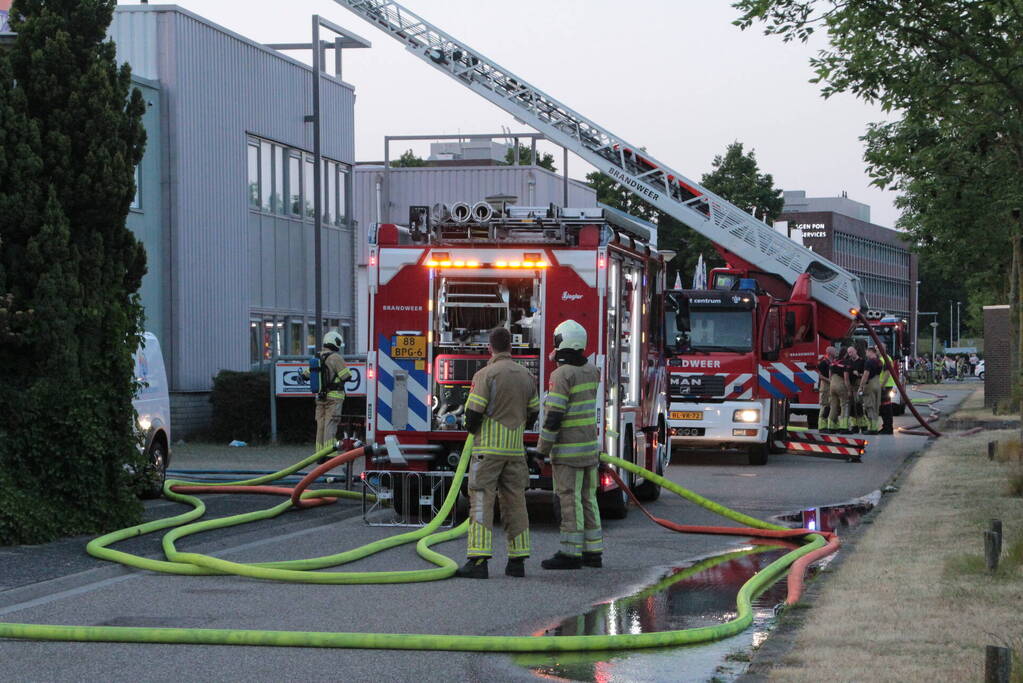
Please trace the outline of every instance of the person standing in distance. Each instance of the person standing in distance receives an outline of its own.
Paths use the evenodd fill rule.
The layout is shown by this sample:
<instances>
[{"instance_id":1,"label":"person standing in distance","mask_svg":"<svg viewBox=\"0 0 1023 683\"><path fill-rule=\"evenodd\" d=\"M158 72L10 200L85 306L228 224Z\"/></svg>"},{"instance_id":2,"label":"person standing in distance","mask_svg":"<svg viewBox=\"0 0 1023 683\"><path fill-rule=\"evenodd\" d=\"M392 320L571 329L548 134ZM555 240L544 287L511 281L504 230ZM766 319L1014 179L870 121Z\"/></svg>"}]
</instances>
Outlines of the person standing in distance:
<instances>
[{"instance_id":1,"label":"person standing in distance","mask_svg":"<svg viewBox=\"0 0 1023 683\"><path fill-rule=\"evenodd\" d=\"M817 365L818 375L819 406L818 429L822 431L826 431L830 429L831 424L830 417L830 378L831 364L837 355L836 350L834 346L827 346Z\"/></svg>"},{"instance_id":2,"label":"person standing in distance","mask_svg":"<svg viewBox=\"0 0 1023 683\"><path fill-rule=\"evenodd\" d=\"M499 500L507 541L508 559L504 574L515 577L525 577L524 561L530 554L529 526L525 495L529 480L523 436L526 426L534 423L539 412L539 402L536 377L511 357L511 332L503 326L492 330L489 337L490 361L473 376L471 388L465 407L466 430L475 436L469 469L468 489L470 501L467 562L454 573L460 578L489 579L488 561L491 557L495 498Z\"/></svg>"},{"instance_id":3,"label":"person standing in distance","mask_svg":"<svg viewBox=\"0 0 1023 683\"><path fill-rule=\"evenodd\" d=\"M586 330L574 320L565 320L554 331L554 350L549 358L559 365L551 374L549 389L544 402L544 423L541 429L538 450L545 455L550 455L554 482L561 510L560 549L554 556L541 562L543 569L563 570L602 566L603 539L596 493L598 481L597 394L600 378L600 370L588 363L584 352L587 341Z\"/></svg>"},{"instance_id":4,"label":"person standing in distance","mask_svg":"<svg viewBox=\"0 0 1023 683\"><path fill-rule=\"evenodd\" d=\"M332 443L336 438L337 430L341 422L345 397L344 384L351 375L351 371L347 367L341 353L344 347L343 336L336 330L331 330L324 335L322 348L319 354L320 384L315 403L315 418L317 427L315 451L319 451Z\"/></svg>"}]
</instances>

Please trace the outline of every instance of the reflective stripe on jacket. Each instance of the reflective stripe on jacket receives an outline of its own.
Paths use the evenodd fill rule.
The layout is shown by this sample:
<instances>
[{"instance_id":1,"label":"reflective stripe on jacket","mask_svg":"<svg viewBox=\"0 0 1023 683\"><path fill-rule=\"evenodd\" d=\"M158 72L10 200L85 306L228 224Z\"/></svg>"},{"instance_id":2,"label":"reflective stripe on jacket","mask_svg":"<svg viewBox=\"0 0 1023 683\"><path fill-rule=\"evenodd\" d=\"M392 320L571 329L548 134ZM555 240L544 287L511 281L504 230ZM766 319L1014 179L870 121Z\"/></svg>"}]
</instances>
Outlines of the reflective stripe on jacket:
<instances>
[{"instance_id":1,"label":"reflective stripe on jacket","mask_svg":"<svg viewBox=\"0 0 1023 683\"><path fill-rule=\"evenodd\" d=\"M597 401L600 373L593 365L587 364L582 366L562 365L551 374L549 389L544 402L545 416L554 413L563 413L563 418L557 432L546 429L546 425L541 429L539 451L551 454L552 462L582 467L597 465L599 451L597 421Z\"/></svg>"}]
</instances>

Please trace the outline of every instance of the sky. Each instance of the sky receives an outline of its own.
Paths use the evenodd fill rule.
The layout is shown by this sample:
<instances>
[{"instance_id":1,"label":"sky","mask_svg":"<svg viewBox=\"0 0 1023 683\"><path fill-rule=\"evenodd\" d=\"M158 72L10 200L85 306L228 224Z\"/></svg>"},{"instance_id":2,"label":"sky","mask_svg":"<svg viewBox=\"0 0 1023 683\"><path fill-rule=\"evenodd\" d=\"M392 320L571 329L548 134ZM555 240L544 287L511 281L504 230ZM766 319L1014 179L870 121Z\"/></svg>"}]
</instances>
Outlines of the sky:
<instances>
[{"instance_id":1,"label":"sky","mask_svg":"<svg viewBox=\"0 0 1023 683\"><path fill-rule=\"evenodd\" d=\"M869 185L860 137L869 122L885 119L880 109L845 95L822 98L807 60L825 45L822 35L807 46L764 35L757 26L743 32L731 23L739 13L725 0L513 0L403 0L404 6L540 89L696 182L735 140L755 151L761 171L772 174L777 188L806 191L809 197L847 195L870 206L872 222L892 228L898 216L894 194ZM529 131L509 115L406 52L399 43L332 0L181 0L179 5L254 40L262 42L309 42L313 13L372 41L372 49L345 50L343 78L356 89L356 160L382 160L384 135L459 134ZM568 175L580 178L593 168L571 155ZM557 167L561 168L561 151L553 148ZM428 144L413 149L425 157ZM288 53L307 62L307 53ZM391 149L397 157L408 144Z\"/></svg>"}]
</instances>

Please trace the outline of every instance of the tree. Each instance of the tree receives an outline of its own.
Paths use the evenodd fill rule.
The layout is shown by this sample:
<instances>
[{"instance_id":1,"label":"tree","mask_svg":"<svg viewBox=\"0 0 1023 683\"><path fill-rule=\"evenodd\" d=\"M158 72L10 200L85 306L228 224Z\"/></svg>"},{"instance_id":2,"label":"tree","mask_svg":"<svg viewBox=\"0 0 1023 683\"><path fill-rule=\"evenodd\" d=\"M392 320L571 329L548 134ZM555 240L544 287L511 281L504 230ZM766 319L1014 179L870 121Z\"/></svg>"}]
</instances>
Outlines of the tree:
<instances>
[{"instance_id":1,"label":"tree","mask_svg":"<svg viewBox=\"0 0 1023 683\"><path fill-rule=\"evenodd\" d=\"M142 470L132 403L135 387L132 357L139 340L143 313L137 292L145 271L145 251L124 224L134 193L134 167L141 161L145 140L141 119L145 104L138 90L130 89L130 69L117 66L114 44L104 39L115 7L115 0L18 0L11 12L11 28L19 34L11 50L0 54L0 290L4 296L8 333L0 335L0 539L0 544L44 541L61 535L93 532L136 523L142 513L128 472Z\"/></svg>"},{"instance_id":2,"label":"tree","mask_svg":"<svg viewBox=\"0 0 1023 683\"><path fill-rule=\"evenodd\" d=\"M554 162L554 157L549 153L538 151L536 165L556 173L557 171ZM532 148L519 143L518 148L518 165L530 165L532 161ZM514 164L514 147L509 147L506 153L505 162L508 166Z\"/></svg>"},{"instance_id":3,"label":"tree","mask_svg":"<svg viewBox=\"0 0 1023 683\"><path fill-rule=\"evenodd\" d=\"M412 150L408 149L396 160L391 162L391 167L424 167L428 165L428 162L420 157L414 154Z\"/></svg>"},{"instance_id":4,"label":"tree","mask_svg":"<svg viewBox=\"0 0 1023 683\"><path fill-rule=\"evenodd\" d=\"M634 193L602 173L594 172L587 175L588 183L596 190L598 201L636 216L657 223L659 248L674 250L678 254L668 265L668 285L673 286L676 273L680 274L683 286L690 288L698 259L702 254L708 270L725 264L710 240L672 217L657 210ZM774 188L772 175L761 173L753 151L744 153L742 143L736 141L728 146L724 155L717 155L712 162L712 171L702 176L701 183L705 188L745 210L756 211L758 216L772 222L781 212L783 201L780 190Z\"/></svg>"},{"instance_id":5,"label":"tree","mask_svg":"<svg viewBox=\"0 0 1023 683\"><path fill-rule=\"evenodd\" d=\"M736 23L745 28L762 21L766 33L780 35L784 41L805 40L815 31L826 30L830 45L810 61L825 97L846 91L899 115L898 120L871 125L864 137L869 171L876 185L900 191L898 206L904 211L897 225L908 231L921 254L932 258L935 272L964 281L973 311L984 301L1006 297L1010 258L1011 209L1023 206L1023 71L1020 67L1023 30L1023 6L1016 0L742 0L734 4L742 13Z\"/></svg>"}]
</instances>

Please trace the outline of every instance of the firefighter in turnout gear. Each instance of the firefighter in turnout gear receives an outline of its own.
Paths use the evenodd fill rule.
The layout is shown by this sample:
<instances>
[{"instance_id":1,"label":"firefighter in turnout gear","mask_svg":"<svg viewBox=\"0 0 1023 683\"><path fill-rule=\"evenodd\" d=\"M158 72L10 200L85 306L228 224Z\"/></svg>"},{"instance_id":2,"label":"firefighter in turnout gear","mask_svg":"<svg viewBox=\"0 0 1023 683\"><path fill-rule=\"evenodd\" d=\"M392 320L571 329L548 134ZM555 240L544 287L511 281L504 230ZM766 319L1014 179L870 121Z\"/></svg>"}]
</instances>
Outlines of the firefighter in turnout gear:
<instances>
[{"instance_id":1,"label":"firefighter in turnout gear","mask_svg":"<svg viewBox=\"0 0 1023 683\"><path fill-rule=\"evenodd\" d=\"M344 347L343 336L336 330L331 330L324 335L322 348L319 354L320 384L315 403L315 416L317 427L315 451L318 451L330 444L336 439L336 434L342 418L343 405L345 397L344 384L351 374L345 363L341 353Z\"/></svg>"},{"instance_id":2,"label":"firefighter in turnout gear","mask_svg":"<svg viewBox=\"0 0 1023 683\"><path fill-rule=\"evenodd\" d=\"M825 354L821 356L817 366L818 374L819 408L818 429L823 430L830 430L830 377L831 365L837 355L836 349L832 345L825 348Z\"/></svg>"},{"instance_id":3,"label":"firefighter in turnout gear","mask_svg":"<svg viewBox=\"0 0 1023 683\"><path fill-rule=\"evenodd\" d=\"M829 412L829 432L845 432L849 427L849 420L850 402L849 398L850 388L846 381L846 375L847 349L833 359L830 365L829 397L830 401Z\"/></svg>"},{"instance_id":4,"label":"firefighter in turnout gear","mask_svg":"<svg viewBox=\"0 0 1023 683\"><path fill-rule=\"evenodd\" d=\"M530 537L525 495L529 479L523 436L526 427L534 423L539 412L537 380L530 372L511 357L511 332L501 326L491 331L489 340L492 357L486 366L475 373L465 408L466 430L475 435L470 461L468 487L470 503L467 562L454 573L458 577L488 579L488 561L491 556L495 499L499 500L507 541L508 561L504 573L516 577L524 576L524 560L530 555Z\"/></svg>"},{"instance_id":5,"label":"firefighter in turnout gear","mask_svg":"<svg viewBox=\"0 0 1023 683\"><path fill-rule=\"evenodd\" d=\"M894 413L892 398L896 389L896 383L892 372L893 366L893 360L887 353L886 345L882 343L879 350L883 368L881 375L880 382L882 389L880 410L879 410L882 426L879 434L894 434L894 429L893 423Z\"/></svg>"},{"instance_id":6,"label":"firefighter in turnout gear","mask_svg":"<svg viewBox=\"0 0 1023 683\"><path fill-rule=\"evenodd\" d=\"M585 329L574 320L565 320L554 331L555 350L550 357L559 364L550 377L550 386L544 402L544 422L541 430L538 450L545 455L550 455L555 488L561 509L560 549L554 556L541 562L544 569L578 569L584 566L602 567L603 540L596 491L598 482L597 395L600 378L599 370L588 363L584 354L587 338Z\"/></svg>"}]
</instances>

